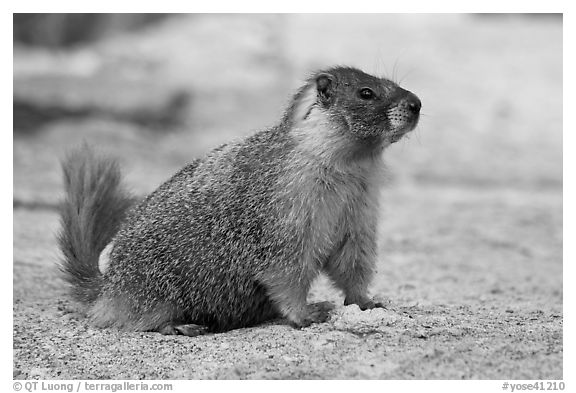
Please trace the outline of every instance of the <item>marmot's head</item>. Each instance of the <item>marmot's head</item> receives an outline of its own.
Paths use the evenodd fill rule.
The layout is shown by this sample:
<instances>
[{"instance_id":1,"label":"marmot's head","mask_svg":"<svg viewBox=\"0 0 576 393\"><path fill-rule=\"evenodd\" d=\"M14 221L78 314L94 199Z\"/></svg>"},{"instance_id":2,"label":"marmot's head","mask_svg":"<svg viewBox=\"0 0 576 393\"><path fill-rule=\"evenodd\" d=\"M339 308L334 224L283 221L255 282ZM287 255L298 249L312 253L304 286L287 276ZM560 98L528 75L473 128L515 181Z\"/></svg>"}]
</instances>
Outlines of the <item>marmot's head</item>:
<instances>
[{"instance_id":1,"label":"marmot's head","mask_svg":"<svg viewBox=\"0 0 576 393\"><path fill-rule=\"evenodd\" d=\"M412 93L402 88L392 81L367 74L357 69L348 67L335 67L315 74L309 79L307 84L296 94L294 102L288 113L292 120L292 124L297 127L299 122L303 124L310 119L321 117L329 119L329 123L342 134L364 145L380 146L396 142L405 134L415 128L418 122L421 105L419 98Z\"/></svg>"}]
</instances>

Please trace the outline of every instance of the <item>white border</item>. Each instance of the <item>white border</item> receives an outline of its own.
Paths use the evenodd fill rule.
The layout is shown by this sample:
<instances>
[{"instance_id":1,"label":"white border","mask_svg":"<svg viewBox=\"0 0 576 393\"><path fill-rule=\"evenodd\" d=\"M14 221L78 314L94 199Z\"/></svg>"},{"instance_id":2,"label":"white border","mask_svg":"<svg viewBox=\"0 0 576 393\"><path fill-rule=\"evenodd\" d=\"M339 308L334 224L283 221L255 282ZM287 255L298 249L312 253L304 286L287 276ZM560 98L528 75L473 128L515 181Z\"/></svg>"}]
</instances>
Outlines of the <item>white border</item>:
<instances>
[{"instance_id":1,"label":"white border","mask_svg":"<svg viewBox=\"0 0 576 393\"><path fill-rule=\"evenodd\" d=\"M9 1L11 12L61 12L65 11L84 12L104 11L111 12L171 12L175 11L202 12L382 12L564 12L564 70L576 70L574 59L574 19L569 1L535 1L525 2L494 0L483 1L482 5L462 2L412 0L408 2L380 2L339 4L333 1L312 3L304 0L289 1L289 5L269 2L265 4L257 1L213 1L204 3L187 1L137 2L100 1L90 4L73 0L61 0L39 1ZM1 266L3 280L10 280L10 284L3 282L2 310L10 316L10 323L4 323L1 327L3 356L2 379L12 389L10 373L13 358L6 359L12 352L12 285L13 238L12 221L12 195L7 192L1 193L3 217L2 238L4 262ZM575 212L573 207L576 196L574 190L574 158L572 151L576 129L571 111L574 100L574 71L564 73L563 109L564 121L563 146L564 169L569 175L564 178L564 191L568 202L564 208L564 239L575 239L574 222ZM372 391L385 388L394 391L413 391L480 392L501 391L502 381L374 381L370 382L339 382L321 382L331 390L348 390L365 383L363 387ZM11 130L12 118L12 101L9 95L12 88L12 69L7 62L3 62L4 93L1 102L3 126L2 139L2 160L1 171L3 184L11 188L13 183L13 151ZM574 241L568 241L564 246L564 306L565 332L575 332L574 313L574 287L571 282L574 276ZM566 391L576 391L575 382L568 370L574 370L574 333L564 335L564 377L567 387ZM219 386L237 391L270 391L269 383L257 382L238 384L234 382L220 382ZM193 388L208 388L203 381L175 381L175 391L187 391ZM12 36L6 31L1 37L3 53L12 53ZM2 13L1 24L5 30L12 26L12 13ZM315 382L296 383L299 389L308 388L319 389ZM291 390L295 387L292 383L283 387ZM274 389L283 389L277 384Z\"/></svg>"}]
</instances>

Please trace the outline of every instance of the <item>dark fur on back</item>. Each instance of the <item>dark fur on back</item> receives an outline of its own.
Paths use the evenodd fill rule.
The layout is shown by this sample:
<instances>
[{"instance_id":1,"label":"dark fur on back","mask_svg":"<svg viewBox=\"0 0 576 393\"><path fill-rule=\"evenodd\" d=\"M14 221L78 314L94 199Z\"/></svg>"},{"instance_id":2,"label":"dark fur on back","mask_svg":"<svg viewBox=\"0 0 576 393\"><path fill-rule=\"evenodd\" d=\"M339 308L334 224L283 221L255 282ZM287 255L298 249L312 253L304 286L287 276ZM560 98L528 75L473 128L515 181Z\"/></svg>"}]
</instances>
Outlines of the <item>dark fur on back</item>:
<instances>
[{"instance_id":1,"label":"dark fur on back","mask_svg":"<svg viewBox=\"0 0 576 393\"><path fill-rule=\"evenodd\" d=\"M283 163L280 159L281 153L289 148L286 134L278 129L250 136L248 143L226 145L214 150L201 160L197 160L184 168L150 195L129 213L129 218L114 238L110 264L105 273L102 300L95 305L91 315L98 325L141 330L156 330L173 321L204 325L211 331L223 331L239 327L254 325L278 315L256 275L269 260L266 254L278 249L288 251L288 246L269 242L274 227L267 221L275 217L271 191Z\"/></svg>"},{"instance_id":2,"label":"dark fur on back","mask_svg":"<svg viewBox=\"0 0 576 393\"><path fill-rule=\"evenodd\" d=\"M91 303L98 297L102 285L101 274L98 267L98 261L100 253L116 233L134 199L122 188L120 171L115 161L96 157L92 150L85 146L79 150L70 153L62 165L64 174L65 198L60 207L61 228L57 238L63 257L60 267L66 281L71 284L74 298L83 303Z\"/></svg>"}]
</instances>

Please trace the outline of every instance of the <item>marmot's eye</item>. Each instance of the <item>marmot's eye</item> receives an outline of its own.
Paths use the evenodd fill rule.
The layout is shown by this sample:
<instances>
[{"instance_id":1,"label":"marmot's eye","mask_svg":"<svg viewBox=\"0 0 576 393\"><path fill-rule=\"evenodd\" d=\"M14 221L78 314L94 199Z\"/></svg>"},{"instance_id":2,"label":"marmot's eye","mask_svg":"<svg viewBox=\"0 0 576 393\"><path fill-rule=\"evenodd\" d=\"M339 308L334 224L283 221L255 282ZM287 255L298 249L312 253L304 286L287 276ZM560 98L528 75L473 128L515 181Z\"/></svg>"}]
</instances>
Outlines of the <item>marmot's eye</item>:
<instances>
[{"instance_id":1,"label":"marmot's eye","mask_svg":"<svg viewBox=\"0 0 576 393\"><path fill-rule=\"evenodd\" d=\"M359 92L359 94L360 98L366 100L370 100L375 98L375 93L369 88L362 88Z\"/></svg>"}]
</instances>

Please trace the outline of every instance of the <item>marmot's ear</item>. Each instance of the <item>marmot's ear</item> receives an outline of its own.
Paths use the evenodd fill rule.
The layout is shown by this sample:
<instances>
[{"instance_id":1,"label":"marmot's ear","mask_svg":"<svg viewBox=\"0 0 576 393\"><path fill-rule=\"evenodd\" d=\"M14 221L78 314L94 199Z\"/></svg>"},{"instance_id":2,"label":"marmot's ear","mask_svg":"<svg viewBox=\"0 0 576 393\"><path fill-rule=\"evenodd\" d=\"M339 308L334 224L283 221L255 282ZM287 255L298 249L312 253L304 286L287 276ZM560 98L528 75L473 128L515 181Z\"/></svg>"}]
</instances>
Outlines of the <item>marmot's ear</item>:
<instances>
[{"instance_id":1,"label":"marmot's ear","mask_svg":"<svg viewBox=\"0 0 576 393\"><path fill-rule=\"evenodd\" d=\"M325 103L329 103L333 95L334 90L335 86L335 78L331 74L325 73L321 73L316 76L316 86L319 98Z\"/></svg>"}]
</instances>

